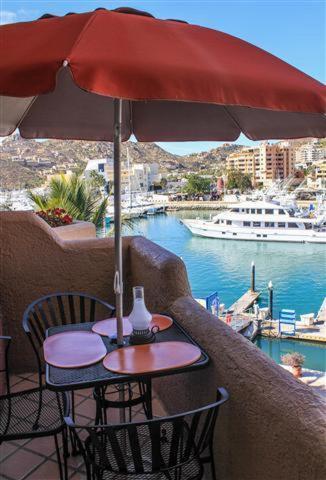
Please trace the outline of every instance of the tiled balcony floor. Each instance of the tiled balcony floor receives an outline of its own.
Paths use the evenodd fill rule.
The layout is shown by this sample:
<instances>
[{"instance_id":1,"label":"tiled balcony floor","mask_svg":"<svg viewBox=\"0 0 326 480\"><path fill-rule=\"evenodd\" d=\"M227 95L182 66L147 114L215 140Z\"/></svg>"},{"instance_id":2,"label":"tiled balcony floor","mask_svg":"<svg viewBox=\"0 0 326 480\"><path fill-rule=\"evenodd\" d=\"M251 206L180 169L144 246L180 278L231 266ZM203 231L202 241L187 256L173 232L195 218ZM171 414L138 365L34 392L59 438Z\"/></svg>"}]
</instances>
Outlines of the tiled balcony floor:
<instances>
[{"instance_id":1,"label":"tiled balcony floor","mask_svg":"<svg viewBox=\"0 0 326 480\"><path fill-rule=\"evenodd\" d=\"M45 437L32 440L5 442L0 445L0 480L59 480L59 473L56 460L55 446L53 437ZM92 390L79 390L76 395L76 422L82 424L92 423L94 421L95 407L95 402L92 397ZM70 455L68 459L69 479L76 480L85 480L86 476L82 457L79 455L74 457ZM18 391L35 387L35 375L28 374L11 377L11 383L12 391ZM165 413L162 406L153 392L153 408L154 416L163 416ZM143 420L145 418L142 412L142 407L139 405L133 409L133 420ZM119 422L119 413L118 409L110 409L109 422Z\"/></svg>"}]
</instances>

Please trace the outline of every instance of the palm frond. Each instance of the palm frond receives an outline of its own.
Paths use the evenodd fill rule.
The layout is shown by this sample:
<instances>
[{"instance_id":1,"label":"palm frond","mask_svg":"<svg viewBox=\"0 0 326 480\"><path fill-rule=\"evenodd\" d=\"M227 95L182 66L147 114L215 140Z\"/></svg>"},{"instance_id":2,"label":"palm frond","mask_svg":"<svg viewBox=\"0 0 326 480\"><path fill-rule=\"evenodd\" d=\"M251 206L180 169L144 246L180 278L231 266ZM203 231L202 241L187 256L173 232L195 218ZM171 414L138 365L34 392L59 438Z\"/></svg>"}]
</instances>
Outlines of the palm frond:
<instances>
[{"instance_id":1,"label":"palm frond","mask_svg":"<svg viewBox=\"0 0 326 480\"><path fill-rule=\"evenodd\" d=\"M36 194L31 191L28 191L27 193L27 197L34 203L38 210L45 210L50 207L48 207L48 202L49 200L47 195Z\"/></svg>"},{"instance_id":2,"label":"palm frond","mask_svg":"<svg viewBox=\"0 0 326 480\"><path fill-rule=\"evenodd\" d=\"M57 208L56 207L65 209L67 213L77 220L91 221L98 227L102 226L104 221L107 204L107 199L102 197L100 193L94 188L90 182L82 178L80 175L72 174L71 176L59 175L52 178L50 182L48 195L36 195L29 191L29 197L39 209Z\"/></svg>"},{"instance_id":3,"label":"palm frond","mask_svg":"<svg viewBox=\"0 0 326 480\"><path fill-rule=\"evenodd\" d=\"M92 220L91 220L95 225L98 228L102 227L105 219L106 209L107 209L108 201L106 197L98 206L94 214L93 215Z\"/></svg>"}]
</instances>

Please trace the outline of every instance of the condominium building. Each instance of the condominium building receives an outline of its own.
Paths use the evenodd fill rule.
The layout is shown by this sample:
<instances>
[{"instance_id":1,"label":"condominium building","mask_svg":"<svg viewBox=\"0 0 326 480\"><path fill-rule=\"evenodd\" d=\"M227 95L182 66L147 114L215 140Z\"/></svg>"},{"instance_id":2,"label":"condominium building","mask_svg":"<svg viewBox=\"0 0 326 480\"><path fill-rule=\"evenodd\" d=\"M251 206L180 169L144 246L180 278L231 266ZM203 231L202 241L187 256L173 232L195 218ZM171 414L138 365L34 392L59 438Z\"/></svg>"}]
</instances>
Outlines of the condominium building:
<instances>
[{"instance_id":1,"label":"condominium building","mask_svg":"<svg viewBox=\"0 0 326 480\"><path fill-rule=\"evenodd\" d=\"M325 189L326 187L326 160L322 160L324 161L319 162L317 166L316 167L315 173L316 179L316 184L317 188L320 188Z\"/></svg>"},{"instance_id":2,"label":"condominium building","mask_svg":"<svg viewBox=\"0 0 326 480\"><path fill-rule=\"evenodd\" d=\"M303 166L301 167L306 168L311 165L317 162L326 158L326 148L321 146L317 140L313 140L300 146L296 151L296 165Z\"/></svg>"},{"instance_id":3,"label":"condominium building","mask_svg":"<svg viewBox=\"0 0 326 480\"><path fill-rule=\"evenodd\" d=\"M245 174L249 174L251 176L253 184L261 182L260 173L260 153L259 148L244 148L240 151L238 151L229 155L226 160L226 165L228 170L236 170L240 171Z\"/></svg>"},{"instance_id":4,"label":"condominium building","mask_svg":"<svg viewBox=\"0 0 326 480\"><path fill-rule=\"evenodd\" d=\"M266 187L275 180L286 178L294 172L295 160L295 149L287 142L280 142L273 144L264 141L259 147L253 148L244 148L240 151L230 154L227 158L227 170L238 170L245 174L250 174L253 185L261 183Z\"/></svg>"},{"instance_id":5,"label":"condominium building","mask_svg":"<svg viewBox=\"0 0 326 480\"><path fill-rule=\"evenodd\" d=\"M272 144L265 142L259 146L260 154L260 177L263 184L267 186L277 179L284 179L295 172L295 150L289 142L280 142Z\"/></svg>"}]
</instances>

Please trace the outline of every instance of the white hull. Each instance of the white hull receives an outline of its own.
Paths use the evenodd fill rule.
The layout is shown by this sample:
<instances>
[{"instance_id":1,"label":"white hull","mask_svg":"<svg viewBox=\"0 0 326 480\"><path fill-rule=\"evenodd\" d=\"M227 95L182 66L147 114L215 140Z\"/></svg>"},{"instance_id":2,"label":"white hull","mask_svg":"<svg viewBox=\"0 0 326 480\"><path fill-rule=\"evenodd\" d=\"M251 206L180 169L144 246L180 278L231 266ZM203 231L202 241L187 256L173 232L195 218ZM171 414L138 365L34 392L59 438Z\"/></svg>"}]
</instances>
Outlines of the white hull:
<instances>
[{"instance_id":1,"label":"white hull","mask_svg":"<svg viewBox=\"0 0 326 480\"><path fill-rule=\"evenodd\" d=\"M311 230L286 229L256 228L236 227L224 225L217 225L212 222L200 220L183 220L182 222L194 235L211 238L235 240L246 240L268 242L284 242L307 243L317 243L326 244L326 232L319 232Z\"/></svg>"}]
</instances>

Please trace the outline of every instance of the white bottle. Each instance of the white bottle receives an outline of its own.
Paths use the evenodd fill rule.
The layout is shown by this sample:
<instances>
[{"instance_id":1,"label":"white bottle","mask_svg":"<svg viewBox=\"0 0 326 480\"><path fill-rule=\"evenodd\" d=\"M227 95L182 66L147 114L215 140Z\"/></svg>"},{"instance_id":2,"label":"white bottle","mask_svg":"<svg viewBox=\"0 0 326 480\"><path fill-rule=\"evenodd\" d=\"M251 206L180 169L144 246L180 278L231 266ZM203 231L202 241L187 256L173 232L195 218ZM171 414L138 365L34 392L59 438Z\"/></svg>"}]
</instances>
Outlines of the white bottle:
<instances>
[{"instance_id":1,"label":"white bottle","mask_svg":"<svg viewBox=\"0 0 326 480\"><path fill-rule=\"evenodd\" d=\"M150 313L147 309L144 300L144 288L141 286L133 287L133 294L134 302L132 311L129 316L129 320L134 330L141 331L149 329L150 323L152 319L152 315Z\"/></svg>"}]
</instances>

